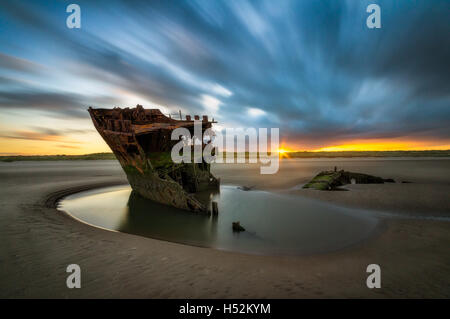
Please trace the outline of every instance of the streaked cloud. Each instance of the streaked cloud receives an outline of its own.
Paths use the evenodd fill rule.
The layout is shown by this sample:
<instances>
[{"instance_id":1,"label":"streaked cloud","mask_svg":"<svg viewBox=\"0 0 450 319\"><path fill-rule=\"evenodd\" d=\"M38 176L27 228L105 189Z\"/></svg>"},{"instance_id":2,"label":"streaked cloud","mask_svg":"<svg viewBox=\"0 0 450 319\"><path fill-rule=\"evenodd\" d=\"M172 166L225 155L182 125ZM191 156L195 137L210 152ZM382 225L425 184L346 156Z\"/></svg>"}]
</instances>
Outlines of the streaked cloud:
<instances>
[{"instance_id":1,"label":"streaked cloud","mask_svg":"<svg viewBox=\"0 0 450 319\"><path fill-rule=\"evenodd\" d=\"M258 108L249 107L247 108L247 112L250 116L254 117L258 117L266 114L266 112L265 111Z\"/></svg>"},{"instance_id":2,"label":"streaked cloud","mask_svg":"<svg viewBox=\"0 0 450 319\"><path fill-rule=\"evenodd\" d=\"M226 97L230 97L233 93L231 91L224 87L218 84L213 84L215 85L210 86L210 90L214 93L218 95Z\"/></svg>"},{"instance_id":3,"label":"streaked cloud","mask_svg":"<svg viewBox=\"0 0 450 319\"><path fill-rule=\"evenodd\" d=\"M0 138L11 139L31 140L48 141L55 142L55 141L59 142L74 143L78 143L78 142L56 134L49 134L33 131L16 131L9 134L11 135L5 134L0 134Z\"/></svg>"},{"instance_id":4,"label":"streaked cloud","mask_svg":"<svg viewBox=\"0 0 450 319\"><path fill-rule=\"evenodd\" d=\"M64 127L91 127L86 110L87 106L102 107L129 106L140 102L148 107L160 107L167 113L180 110L190 114L207 114L216 119L224 126L280 127L281 138L287 143L307 148L318 148L360 140L395 139L437 141L442 145L450 143L450 26L448 22L449 2L444 0L426 1L400 1L376 0L382 10L382 29L370 30L365 27L366 6L374 1L293 0L227 1L95 1L79 0L83 21L81 30L70 30L65 25L65 1L2 1L0 15L0 111L18 115L16 133L3 135L25 138L23 124L36 134L34 138L45 138L45 133L39 130L26 115L35 112L53 122L59 136L72 137L76 132L64 132Z\"/></svg>"},{"instance_id":5,"label":"streaked cloud","mask_svg":"<svg viewBox=\"0 0 450 319\"><path fill-rule=\"evenodd\" d=\"M204 94L202 95L201 96L201 102L207 112L217 113L219 110L220 105L222 105L222 102L216 98L212 96Z\"/></svg>"}]
</instances>

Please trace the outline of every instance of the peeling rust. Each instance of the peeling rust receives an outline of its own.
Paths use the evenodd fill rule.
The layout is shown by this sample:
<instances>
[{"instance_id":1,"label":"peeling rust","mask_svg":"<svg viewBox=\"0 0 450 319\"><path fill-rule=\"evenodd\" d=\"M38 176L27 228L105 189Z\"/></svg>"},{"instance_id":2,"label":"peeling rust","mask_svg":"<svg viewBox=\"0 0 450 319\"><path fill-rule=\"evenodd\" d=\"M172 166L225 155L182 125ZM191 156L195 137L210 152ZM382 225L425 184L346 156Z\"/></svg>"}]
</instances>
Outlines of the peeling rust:
<instances>
[{"instance_id":1,"label":"peeling rust","mask_svg":"<svg viewBox=\"0 0 450 319\"><path fill-rule=\"evenodd\" d=\"M209 189L214 189L218 188L220 181L210 173L210 165L202 159L202 163L174 163L170 157L171 149L178 141L171 140L171 134L174 129L182 127L188 129L193 137L194 133L194 123L190 115L186 115L186 120L182 119L180 114L180 121L166 116L158 109L144 109L140 104L134 108L93 109L89 106L89 113L96 129L111 149L120 163L133 190L142 196L151 200L183 209L199 212L207 212L207 207L195 197L195 193ZM209 121L207 116L202 116L202 134L206 129L210 128L215 121ZM194 119L199 120L199 116L195 114Z\"/></svg>"}]
</instances>

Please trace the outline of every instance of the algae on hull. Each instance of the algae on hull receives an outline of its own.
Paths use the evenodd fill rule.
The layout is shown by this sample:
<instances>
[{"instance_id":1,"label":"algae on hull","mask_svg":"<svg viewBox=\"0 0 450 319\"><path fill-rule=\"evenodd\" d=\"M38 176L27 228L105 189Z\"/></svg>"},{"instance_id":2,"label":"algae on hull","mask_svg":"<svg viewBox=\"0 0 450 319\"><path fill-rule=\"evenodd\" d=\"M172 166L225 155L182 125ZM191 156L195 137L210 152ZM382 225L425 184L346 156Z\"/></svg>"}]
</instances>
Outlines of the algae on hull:
<instances>
[{"instance_id":1,"label":"algae on hull","mask_svg":"<svg viewBox=\"0 0 450 319\"><path fill-rule=\"evenodd\" d=\"M136 108L93 109L91 106L88 110L95 127L99 133L111 149L121 165L133 190L142 196L151 200L183 209L199 212L207 212L207 207L193 195L202 190L218 188L220 182L210 172L210 165L202 160L202 163L174 163L171 158L171 149L180 140L171 140L171 134L174 129L182 127L188 129L192 136L194 136L194 122L188 114L185 120L176 120L162 114L159 109L145 109L138 104ZM211 127L214 121L208 121L208 116L203 116L201 121L198 115L194 119L202 122L202 132Z\"/></svg>"}]
</instances>

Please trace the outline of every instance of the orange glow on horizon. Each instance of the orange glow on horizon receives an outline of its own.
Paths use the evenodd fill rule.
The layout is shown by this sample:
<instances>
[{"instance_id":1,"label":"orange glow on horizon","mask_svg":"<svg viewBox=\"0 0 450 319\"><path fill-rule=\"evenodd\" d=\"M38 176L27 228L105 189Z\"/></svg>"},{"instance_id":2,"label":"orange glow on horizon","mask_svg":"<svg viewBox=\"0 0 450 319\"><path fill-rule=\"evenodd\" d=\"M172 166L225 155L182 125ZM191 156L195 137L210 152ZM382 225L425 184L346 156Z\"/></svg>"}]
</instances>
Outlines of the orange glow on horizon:
<instances>
[{"instance_id":1,"label":"orange glow on horizon","mask_svg":"<svg viewBox=\"0 0 450 319\"><path fill-rule=\"evenodd\" d=\"M424 140L402 139L362 139L360 140L352 140L320 147L308 146L308 143L305 145L294 143L287 145L287 143L283 143L278 152L284 154L291 152L333 152L356 151L421 151L444 150L450 150L450 140Z\"/></svg>"},{"instance_id":2,"label":"orange glow on horizon","mask_svg":"<svg viewBox=\"0 0 450 319\"><path fill-rule=\"evenodd\" d=\"M80 155L105 152L112 152L109 148L97 133L88 134L76 136L41 136L35 135L31 132L25 132L21 131L21 137L12 138L0 137L0 155ZM442 150L450 150L450 141L427 141L397 140L393 139L387 140L355 140L340 144L326 146L318 148L307 147L303 147L291 144L289 146L283 142L277 150L281 158L290 158L289 153L298 151L321 152L363 151L409 151Z\"/></svg>"},{"instance_id":3,"label":"orange glow on horizon","mask_svg":"<svg viewBox=\"0 0 450 319\"><path fill-rule=\"evenodd\" d=\"M435 142L413 141L403 141L381 140L374 140L372 141L363 140L359 141L354 141L344 144L328 146L317 149L311 151L318 152L348 151L409 151L432 150L450 150L450 144L436 144Z\"/></svg>"},{"instance_id":4,"label":"orange glow on horizon","mask_svg":"<svg viewBox=\"0 0 450 319\"><path fill-rule=\"evenodd\" d=\"M277 151L280 157L283 158L289 158L289 154L288 156L289 151L285 149L281 148L280 147Z\"/></svg>"},{"instance_id":5,"label":"orange glow on horizon","mask_svg":"<svg viewBox=\"0 0 450 319\"><path fill-rule=\"evenodd\" d=\"M294 150L286 146L287 145L283 142L279 148L277 150L278 153L281 158L289 158L289 153L293 151Z\"/></svg>"},{"instance_id":6,"label":"orange glow on horizon","mask_svg":"<svg viewBox=\"0 0 450 319\"><path fill-rule=\"evenodd\" d=\"M110 148L106 144L101 138L95 134L88 134L75 138L71 137L32 135L34 134L21 134L23 135L14 138L8 137L0 137L0 156L15 155L22 155L26 156L37 155L81 155L94 153L111 152Z\"/></svg>"}]
</instances>

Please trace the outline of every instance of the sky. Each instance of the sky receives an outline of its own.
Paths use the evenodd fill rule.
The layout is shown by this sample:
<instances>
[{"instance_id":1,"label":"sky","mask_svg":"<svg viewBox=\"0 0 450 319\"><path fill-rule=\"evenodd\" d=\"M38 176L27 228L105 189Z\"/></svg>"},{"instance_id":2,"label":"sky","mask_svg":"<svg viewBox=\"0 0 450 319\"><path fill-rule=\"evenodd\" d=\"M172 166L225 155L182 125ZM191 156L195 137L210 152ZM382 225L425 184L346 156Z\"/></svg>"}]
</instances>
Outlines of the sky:
<instances>
[{"instance_id":1,"label":"sky","mask_svg":"<svg viewBox=\"0 0 450 319\"><path fill-rule=\"evenodd\" d=\"M0 155L15 154L80 154L110 151L95 130L86 110L88 106L110 108L115 106L130 107L140 104L147 108L159 108L165 113L204 114L217 119L219 129L227 127L279 128L282 147L291 150L391 150L450 149L450 0L399 0L393 1L367 0L314 0L246 1L242 0L162 1L37 1L2 0L0 4ZM381 29L370 29L366 27L367 7L372 2L381 7ZM66 7L73 2L81 7L81 29L68 29Z\"/></svg>"}]
</instances>

